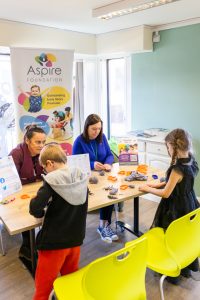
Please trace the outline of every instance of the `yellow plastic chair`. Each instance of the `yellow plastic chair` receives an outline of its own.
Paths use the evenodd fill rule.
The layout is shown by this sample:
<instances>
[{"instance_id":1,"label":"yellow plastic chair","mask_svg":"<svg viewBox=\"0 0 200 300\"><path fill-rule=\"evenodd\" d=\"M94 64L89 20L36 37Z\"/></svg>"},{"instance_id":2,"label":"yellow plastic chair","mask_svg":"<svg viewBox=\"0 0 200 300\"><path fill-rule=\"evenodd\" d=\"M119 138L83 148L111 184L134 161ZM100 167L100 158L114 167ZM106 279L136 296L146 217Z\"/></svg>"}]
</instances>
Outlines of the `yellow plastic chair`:
<instances>
[{"instance_id":1,"label":"yellow plastic chair","mask_svg":"<svg viewBox=\"0 0 200 300\"><path fill-rule=\"evenodd\" d=\"M58 300L76 299L80 300L84 299L91 300L89 299L102 300L146 300L145 281L147 250L147 240L144 236L131 242L122 249L104 257L97 259L85 267L73 273L57 278L54 283L54 291Z\"/></svg>"},{"instance_id":2,"label":"yellow plastic chair","mask_svg":"<svg viewBox=\"0 0 200 300\"><path fill-rule=\"evenodd\" d=\"M191 263L199 256L200 252L200 207L192 212L172 222L167 229L165 233L162 228L157 227L150 230L144 234L148 240L148 246L147 267L159 273L163 274L160 280L160 289L161 299L164 300L163 285L164 279L168 276L174 277L179 276L182 269L186 267Z\"/></svg>"}]
</instances>

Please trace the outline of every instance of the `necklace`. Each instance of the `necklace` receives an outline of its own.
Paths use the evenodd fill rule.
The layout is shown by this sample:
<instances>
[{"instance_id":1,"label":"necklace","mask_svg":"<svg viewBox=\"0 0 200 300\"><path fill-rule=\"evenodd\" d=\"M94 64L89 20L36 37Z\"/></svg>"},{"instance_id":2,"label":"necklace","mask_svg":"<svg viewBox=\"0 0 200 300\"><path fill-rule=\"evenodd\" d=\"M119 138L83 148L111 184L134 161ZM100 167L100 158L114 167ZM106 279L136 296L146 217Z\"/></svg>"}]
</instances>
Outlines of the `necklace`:
<instances>
[{"instance_id":1,"label":"necklace","mask_svg":"<svg viewBox=\"0 0 200 300\"><path fill-rule=\"evenodd\" d=\"M97 162L98 158L97 149L97 144L95 140L94 141L93 145L92 146L92 141L90 141L90 145L93 153Z\"/></svg>"}]
</instances>

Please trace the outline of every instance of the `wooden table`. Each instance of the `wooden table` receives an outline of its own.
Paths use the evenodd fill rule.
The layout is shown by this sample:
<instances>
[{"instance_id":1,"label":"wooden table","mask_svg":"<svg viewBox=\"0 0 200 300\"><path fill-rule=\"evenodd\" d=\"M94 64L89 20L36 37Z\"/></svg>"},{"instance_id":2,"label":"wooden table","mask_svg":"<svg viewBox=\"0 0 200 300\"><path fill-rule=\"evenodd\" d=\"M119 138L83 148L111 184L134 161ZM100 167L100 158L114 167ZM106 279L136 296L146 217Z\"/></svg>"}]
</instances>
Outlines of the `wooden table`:
<instances>
[{"instance_id":1,"label":"wooden table","mask_svg":"<svg viewBox=\"0 0 200 300\"><path fill-rule=\"evenodd\" d=\"M136 170L137 166L121 166L117 163L113 164L112 171L104 174L106 175L101 177L97 171L92 171L92 176L96 176L98 179L98 184L89 184L89 190L94 194L89 197L88 211L91 211L95 209L100 208L123 201L133 200L133 227L120 221L117 221L117 225L127 230L137 236L141 236L142 234L139 229L139 196L146 194L138 190L138 187L147 181L135 181L129 182L125 180L126 175L121 175L117 173L121 170L128 171ZM151 178L153 174L157 175L159 179L165 175L164 171L152 167L148 167L148 182L155 182L155 179ZM117 199L109 199L108 197L109 191L104 190L106 189L104 188L110 186L112 186L119 189L116 195ZM131 183L136 188L128 188L125 190L120 190L120 185L130 185ZM113 182L107 179L111 175L117 177L117 181Z\"/></svg>"},{"instance_id":2,"label":"wooden table","mask_svg":"<svg viewBox=\"0 0 200 300\"><path fill-rule=\"evenodd\" d=\"M119 170L131 171L136 169L136 166L119 166L118 164L114 164L111 172L107 173L103 176L99 176L99 172L95 171L92 172L92 176L96 176L98 179L98 184L88 184L89 189L94 195L89 196L88 211L90 211L123 201L134 199L134 209L133 230L131 230L129 226L121 222L118 225L122 226L133 233L138 236L141 234L139 230L139 197L145 193L138 191L138 187L145 182L138 181L128 182L124 180L125 175L118 175ZM14 235L29 230L30 232L31 249L32 267L32 273L34 276L36 265L36 261L34 253L35 245L35 228L42 224L42 219L37 219L29 214L29 207L30 199L34 196L41 185L41 181L33 184L24 185L21 191L14 195L15 200L5 205L0 205L0 217L10 235ZM110 199L106 196L110 193L104 189L111 185L118 188L117 199ZM163 176L163 171L150 167L148 169L148 181L153 181L152 174L156 174L159 178ZM128 188L125 190L120 191L120 184L135 184L135 189ZM117 177L117 181L113 182L107 179L111 175ZM28 195L30 198L22 199L22 195ZM14 198L11 196L6 198L9 199Z\"/></svg>"},{"instance_id":3,"label":"wooden table","mask_svg":"<svg viewBox=\"0 0 200 300\"><path fill-rule=\"evenodd\" d=\"M15 200L9 203L4 205L0 205L0 217L5 227L10 235L13 235L21 233L25 231L30 231L31 256L31 263L32 267L31 273L34 275L36 267L36 258L34 254L35 244L35 228L42 225L42 219L37 219L29 214L29 207L30 199L35 196L37 191L43 182L38 182L36 183L28 184L23 186L21 191L4 199L10 199L15 198ZM28 198L22 199L24 195L30 196ZM27 268L30 267L26 264Z\"/></svg>"}]
</instances>

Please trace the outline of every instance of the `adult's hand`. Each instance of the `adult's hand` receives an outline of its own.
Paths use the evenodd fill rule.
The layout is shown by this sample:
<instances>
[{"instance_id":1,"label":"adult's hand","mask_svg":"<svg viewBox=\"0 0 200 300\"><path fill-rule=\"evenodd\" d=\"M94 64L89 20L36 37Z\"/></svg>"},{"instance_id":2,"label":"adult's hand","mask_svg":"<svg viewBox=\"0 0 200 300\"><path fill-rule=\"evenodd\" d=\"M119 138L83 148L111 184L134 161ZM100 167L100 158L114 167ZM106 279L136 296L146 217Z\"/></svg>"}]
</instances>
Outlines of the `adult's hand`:
<instances>
[{"instance_id":1,"label":"adult's hand","mask_svg":"<svg viewBox=\"0 0 200 300\"><path fill-rule=\"evenodd\" d=\"M97 170L104 170L105 168L103 164L99 162L96 161L94 164L94 169Z\"/></svg>"},{"instance_id":2,"label":"adult's hand","mask_svg":"<svg viewBox=\"0 0 200 300\"><path fill-rule=\"evenodd\" d=\"M104 168L106 171L110 171L111 169L111 165L107 164L104 164Z\"/></svg>"}]
</instances>

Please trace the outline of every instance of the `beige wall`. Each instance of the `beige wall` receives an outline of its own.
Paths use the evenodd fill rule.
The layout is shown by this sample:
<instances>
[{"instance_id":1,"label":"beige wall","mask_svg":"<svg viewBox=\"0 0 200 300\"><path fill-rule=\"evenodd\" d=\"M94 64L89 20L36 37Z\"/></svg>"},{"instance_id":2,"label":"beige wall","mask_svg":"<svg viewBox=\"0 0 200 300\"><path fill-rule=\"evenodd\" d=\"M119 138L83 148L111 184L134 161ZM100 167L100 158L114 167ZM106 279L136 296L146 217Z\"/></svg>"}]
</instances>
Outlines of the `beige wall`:
<instances>
[{"instance_id":1,"label":"beige wall","mask_svg":"<svg viewBox=\"0 0 200 300\"><path fill-rule=\"evenodd\" d=\"M87 34L70 31L52 28L41 26L32 25L16 22L0 20L0 46L13 47L27 47L44 48L67 49L74 49L76 53L89 54L96 54L96 39L95 35L91 34Z\"/></svg>"},{"instance_id":2,"label":"beige wall","mask_svg":"<svg viewBox=\"0 0 200 300\"><path fill-rule=\"evenodd\" d=\"M152 33L151 29L145 26L140 26L128 29L102 34L96 36L92 34L87 34L52 28L43 26L39 26L16 22L0 20L0 46L13 47L56 48L54 49L73 49L77 53L90 55L101 54L124 53L131 53L148 51L152 51Z\"/></svg>"},{"instance_id":3,"label":"beige wall","mask_svg":"<svg viewBox=\"0 0 200 300\"><path fill-rule=\"evenodd\" d=\"M151 28L142 25L137 27L107 33L103 34L99 34L97 37L97 54L122 53L132 53L148 51L152 51L153 46L152 41L152 32Z\"/></svg>"}]
</instances>

